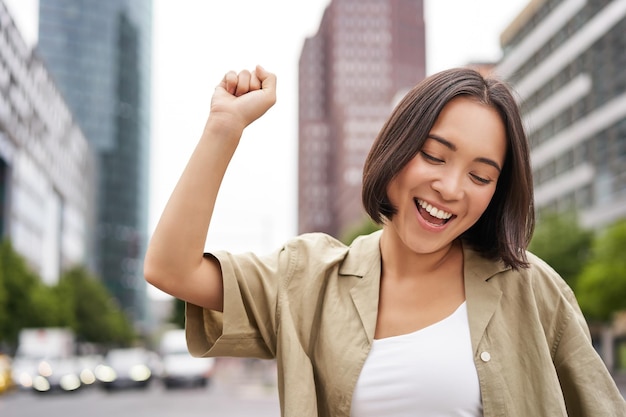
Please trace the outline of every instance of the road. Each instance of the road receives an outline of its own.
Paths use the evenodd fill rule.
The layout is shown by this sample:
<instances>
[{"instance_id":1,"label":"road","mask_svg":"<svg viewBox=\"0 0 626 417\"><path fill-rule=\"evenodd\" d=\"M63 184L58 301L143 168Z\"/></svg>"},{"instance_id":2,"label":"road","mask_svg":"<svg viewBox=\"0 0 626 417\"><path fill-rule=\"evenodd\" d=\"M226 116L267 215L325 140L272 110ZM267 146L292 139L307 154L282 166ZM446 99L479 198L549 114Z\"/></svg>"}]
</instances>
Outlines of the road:
<instances>
[{"instance_id":1,"label":"road","mask_svg":"<svg viewBox=\"0 0 626 417\"><path fill-rule=\"evenodd\" d=\"M178 389L167 390L157 381L146 390L129 390L109 393L97 387L91 387L75 393L38 394L30 392L12 392L0 396L0 417L71 417L78 416L101 417L134 417L139 416L162 417L205 417L218 416L241 417L280 417L276 387L274 362L258 361L224 360L220 358L216 374L211 384L205 388ZM626 374L617 380L622 394L626 395Z\"/></svg>"},{"instance_id":2,"label":"road","mask_svg":"<svg viewBox=\"0 0 626 417\"><path fill-rule=\"evenodd\" d=\"M245 373L243 368L234 362L221 366L211 384L205 388L183 388L166 390L158 380L145 390L131 390L107 392L99 387L92 387L71 393L58 393L40 394L14 391L0 396L0 417L69 417L78 416L101 417L134 417L139 416L162 417L197 417L218 416L241 417L276 417L280 416L275 380L271 376L272 369L266 366L254 366Z\"/></svg>"}]
</instances>

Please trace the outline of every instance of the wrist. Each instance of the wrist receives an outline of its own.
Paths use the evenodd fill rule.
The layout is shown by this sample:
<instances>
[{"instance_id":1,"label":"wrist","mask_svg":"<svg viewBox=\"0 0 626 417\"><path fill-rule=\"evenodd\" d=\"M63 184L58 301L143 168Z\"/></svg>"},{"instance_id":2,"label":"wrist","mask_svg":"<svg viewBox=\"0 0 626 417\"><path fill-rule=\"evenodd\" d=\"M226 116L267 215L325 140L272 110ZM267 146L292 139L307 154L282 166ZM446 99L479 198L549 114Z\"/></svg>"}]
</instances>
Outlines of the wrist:
<instances>
[{"instance_id":1,"label":"wrist","mask_svg":"<svg viewBox=\"0 0 626 417\"><path fill-rule=\"evenodd\" d=\"M212 140L218 140L232 143L236 146L243 133L245 126L244 124L239 122L233 117L222 117L211 115L207 121L204 128L203 137L212 138Z\"/></svg>"}]
</instances>

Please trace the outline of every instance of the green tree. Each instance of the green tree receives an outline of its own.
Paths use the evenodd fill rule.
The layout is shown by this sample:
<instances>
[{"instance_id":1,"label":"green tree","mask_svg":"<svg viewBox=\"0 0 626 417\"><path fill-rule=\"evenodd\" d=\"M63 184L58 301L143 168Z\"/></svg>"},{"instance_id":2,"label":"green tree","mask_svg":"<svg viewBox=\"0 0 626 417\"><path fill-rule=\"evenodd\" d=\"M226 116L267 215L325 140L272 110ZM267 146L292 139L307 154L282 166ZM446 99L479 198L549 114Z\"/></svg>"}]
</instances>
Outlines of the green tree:
<instances>
[{"instance_id":1,"label":"green tree","mask_svg":"<svg viewBox=\"0 0 626 417\"><path fill-rule=\"evenodd\" d=\"M64 327L68 322L67 317L63 315L63 298L59 297L55 287L51 287L38 280L31 290L30 294L32 303L32 320L28 327Z\"/></svg>"},{"instance_id":2,"label":"green tree","mask_svg":"<svg viewBox=\"0 0 626 417\"><path fill-rule=\"evenodd\" d=\"M185 302L176 298L172 301L174 302L172 313L169 319L169 322L175 325L180 328L185 328Z\"/></svg>"},{"instance_id":3,"label":"green tree","mask_svg":"<svg viewBox=\"0 0 626 417\"><path fill-rule=\"evenodd\" d=\"M340 238L343 243L349 245L353 240L359 236L369 234L380 229L382 227L375 223L368 217L367 217L355 226L345 232Z\"/></svg>"},{"instance_id":4,"label":"green tree","mask_svg":"<svg viewBox=\"0 0 626 417\"><path fill-rule=\"evenodd\" d=\"M542 215L539 219L537 225L529 250L544 260L556 270L572 288L576 288L576 281L588 258L593 237L593 232L582 228L575 213L550 213Z\"/></svg>"},{"instance_id":5,"label":"green tree","mask_svg":"<svg viewBox=\"0 0 626 417\"><path fill-rule=\"evenodd\" d=\"M626 242L626 220L621 220L597 235L593 241L591 255L589 261L581 273L576 290L580 306L587 318L606 322L610 320L615 312L626 309L626 258L625 254Z\"/></svg>"},{"instance_id":6,"label":"green tree","mask_svg":"<svg viewBox=\"0 0 626 417\"><path fill-rule=\"evenodd\" d=\"M33 300L33 294L41 284L39 279L30 269L23 258L15 252L9 240L0 243L0 284L2 297L0 299L0 339L11 345L15 345L19 332L22 328L35 326L38 322L39 309L35 308Z\"/></svg>"},{"instance_id":7,"label":"green tree","mask_svg":"<svg viewBox=\"0 0 626 417\"><path fill-rule=\"evenodd\" d=\"M73 329L80 340L103 344L127 345L132 342L135 336L129 321L119 308L106 288L97 278L93 276L83 267L76 267L63 274L57 286L57 293L66 300L66 309L60 313L67 320L63 324Z\"/></svg>"},{"instance_id":8,"label":"green tree","mask_svg":"<svg viewBox=\"0 0 626 417\"><path fill-rule=\"evenodd\" d=\"M15 347L20 329L31 327L67 327L72 328L80 340L97 343L123 345L129 345L136 336L130 322L118 306L104 285L83 267L76 267L63 274L56 286L48 286L29 268L24 258L14 251L9 241L0 242L0 341Z\"/></svg>"}]
</instances>

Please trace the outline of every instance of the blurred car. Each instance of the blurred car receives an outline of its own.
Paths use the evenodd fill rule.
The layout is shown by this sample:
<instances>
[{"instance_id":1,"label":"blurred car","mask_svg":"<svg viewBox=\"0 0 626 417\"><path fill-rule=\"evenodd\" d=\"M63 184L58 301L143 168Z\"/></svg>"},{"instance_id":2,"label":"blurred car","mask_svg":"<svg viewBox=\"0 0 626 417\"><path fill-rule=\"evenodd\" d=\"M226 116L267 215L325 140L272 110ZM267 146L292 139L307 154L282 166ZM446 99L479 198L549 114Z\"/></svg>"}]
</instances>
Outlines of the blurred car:
<instances>
[{"instance_id":1,"label":"blurred car","mask_svg":"<svg viewBox=\"0 0 626 417\"><path fill-rule=\"evenodd\" d=\"M38 392L61 391L75 391L80 388L82 384L79 375L79 365L75 357L33 357L19 356L14 359L12 369L12 379L15 385L21 389L34 390Z\"/></svg>"},{"instance_id":2,"label":"blurred car","mask_svg":"<svg viewBox=\"0 0 626 417\"><path fill-rule=\"evenodd\" d=\"M19 355L15 357L13 360L11 373L12 375L13 384L21 390L31 390L34 378L38 373L37 368L40 358Z\"/></svg>"},{"instance_id":3,"label":"blurred car","mask_svg":"<svg viewBox=\"0 0 626 417\"><path fill-rule=\"evenodd\" d=\"M80 379L80 367L76 357L31 357L17 356L13 361L12 379L15 385L22 389L32 389L38 392L59 391L75 391L81 387L82 383Z\"/></svg>"},{"instance_id":4,"label":"blurred car","mask_svg":"<svg viewBox=\"0 0 626 417\"><path fill-rule=\"evenodd\" d=\"M154 377L153 370L156 366L152 352L140 347L135 348L122 348L110 350L104 357L104 363L95 367L95 375L105 389L109 390L127 388L147 388Z\"/></svg>"},{"instance_id":5,"label":"blurred car","mask_svg":"<svg viewBox=\"0 0 626 417\"><path fill-rule=\"evenodd\" d=\"M162 380L165 387L170 388L187 386L196 387L206 387L214 371L215 363L215 358L199 358L191 356L187 348L185 335L185 331L180 329L176 329L168 331L163 335L160 346L160 351L163 367Z\"/></svg>"},{"instance_id":6,"label":"blurred car","mask_svg":"<svg viewBox=\"0 0 626 417\"><path fill-rule=\"evenodd\" d=\"M79 389L82 384L80 378L80 367L76 357L60 357L58 358L45 358L40 361L37 366L37 373L34 377L32 383L32 388L36 391L40 392L57 391L71 392Z\"/></svg>"},{"instance_id":7,"label":"blurred car","mask_svg":"<svg viewBox=\"0 0 626 417\"><path fill-rule=\"evenodd\" d=\"M15 384L22 389L33 389L39 392L46 392L54 390L69 391L74 391L81 387L79 366L75 354L75 336L72 330L65 328L41 327L39 328L25 328L20 330L18 337L18 344L13 363L12 378Z\"/></svg>"},{"instance_id":8,"label":"blurred car","mask_svg":"<svg viewBox=\"0 0 626 417\"><path fill-rule=\"evenodd\" d=\"M93 385L98 381L95 375L95 371L98 366L103 364L104 359L101 355L93 354L88 355L82 355L77 358L79 366L79 375L81 382L84 386L88 386Z\"/></svg>"},{"instance_id":9,"label":"blurred car","mask_svg":"<svg viewBox=\"0 0 626 417\"><path fill-rule=\"evenodd\" d=\"M9 356L4 354L0 354L0 394L8 390L13 387L12 370L12 361Z\"/></svg>"}]
</instances>

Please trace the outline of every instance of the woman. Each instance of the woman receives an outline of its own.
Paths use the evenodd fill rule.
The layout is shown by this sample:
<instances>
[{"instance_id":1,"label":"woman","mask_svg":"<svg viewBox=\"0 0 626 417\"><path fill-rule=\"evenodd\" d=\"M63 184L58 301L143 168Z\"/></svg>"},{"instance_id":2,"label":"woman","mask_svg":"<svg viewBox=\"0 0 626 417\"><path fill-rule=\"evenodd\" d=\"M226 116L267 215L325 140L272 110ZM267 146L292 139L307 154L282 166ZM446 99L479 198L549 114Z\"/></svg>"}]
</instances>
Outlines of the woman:
<instances>
[{"instance_id":1,"label":"woman","mask_svg":"<svg viewBox=\"0 0 626 417\"><path fill-rule=\"evenodd\" d=\"M503 82L486 79L471 69L454 69L435 74L416 86L396 107L374 143L364 167L363 202L367 212L383 230L358 238L348 248L328 235L317 233L298 236L271 255L217 253L202 254L220 183L245 127L265 113L275 102L276 77L259 66L254 71L228 72L215 90L204 132L164 211L150 243L145 260L145 277L151 284L187 302L187 335L190 352L198 356L233 356L277 359L281 409L284 416L626 416L626 405L608 371L590 343L589 331L571 290L550 267L526 251L533 230L532 185L528 146L515 100Z\"/></svg>"}]
</instances>

